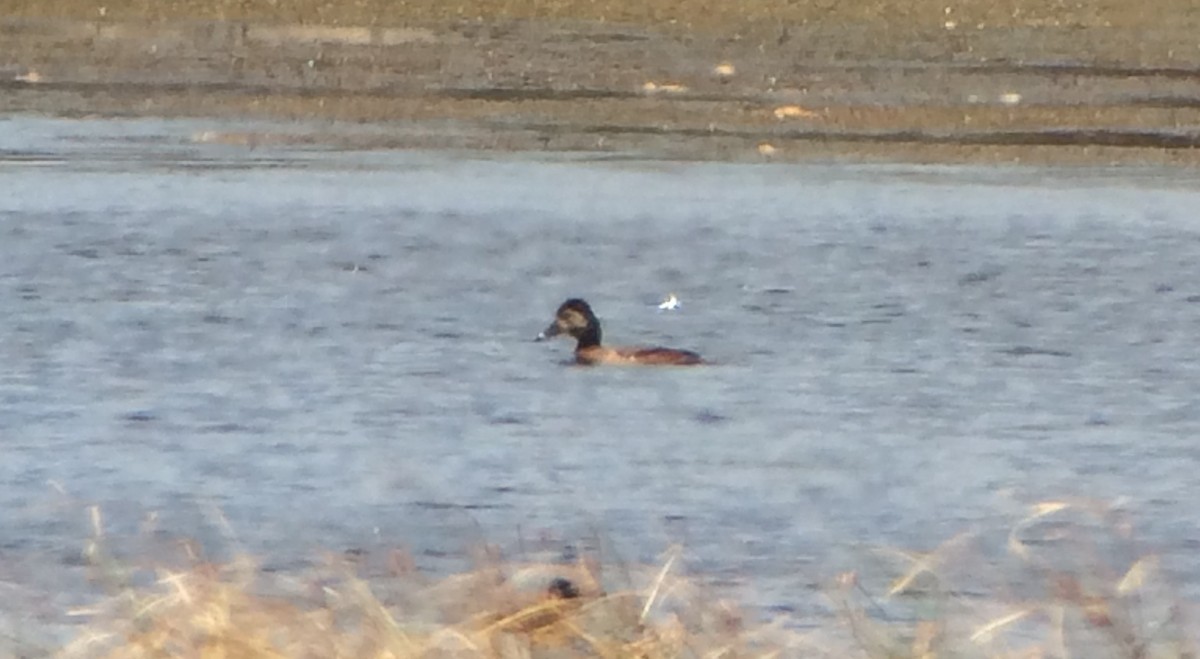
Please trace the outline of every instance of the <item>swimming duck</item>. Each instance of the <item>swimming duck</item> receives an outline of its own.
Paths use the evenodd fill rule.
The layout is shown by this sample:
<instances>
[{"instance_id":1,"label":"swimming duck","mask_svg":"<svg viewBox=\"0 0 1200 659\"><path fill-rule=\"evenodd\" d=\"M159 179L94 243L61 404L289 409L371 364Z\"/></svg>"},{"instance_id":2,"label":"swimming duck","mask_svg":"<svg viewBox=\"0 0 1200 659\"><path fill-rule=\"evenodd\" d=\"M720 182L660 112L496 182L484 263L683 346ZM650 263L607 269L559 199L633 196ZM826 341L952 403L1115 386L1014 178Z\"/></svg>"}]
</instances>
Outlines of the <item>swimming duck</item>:
<instances>
[{"instance_id":1,"label":"swimming duck","mask_svg":"<svg viewBox=\"0 0 1200 659\"><path fill-rule=\"evenodd\" d=\"M536 339L542 340L565 334L572 336L577 340L575 355L576 362L585 365L610 364L674 365L688 365L703 364L703 359L696 353L691 351L659 347L609 347L601 345L601 330L600 323L587 302L574 297L565 301L557 310L555 319Z\"/></svg>"}]
</instances>

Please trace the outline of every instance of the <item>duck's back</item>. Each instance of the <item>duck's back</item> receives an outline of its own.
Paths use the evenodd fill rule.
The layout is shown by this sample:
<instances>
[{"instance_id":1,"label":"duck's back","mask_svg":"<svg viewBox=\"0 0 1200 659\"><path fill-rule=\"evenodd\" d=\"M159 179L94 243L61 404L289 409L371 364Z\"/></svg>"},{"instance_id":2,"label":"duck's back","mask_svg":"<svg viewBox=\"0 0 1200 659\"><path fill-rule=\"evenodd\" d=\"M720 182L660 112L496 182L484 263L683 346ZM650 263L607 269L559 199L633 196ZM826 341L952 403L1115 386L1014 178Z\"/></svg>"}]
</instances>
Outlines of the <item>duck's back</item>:
<instances>
[{"instance_id":1,"label":"duck's back","mask_svg":"<svg viewBox=\"0 0 1200 659\"><path fill-rule=\"evenodd\" d=\"M695 365L702 364L703 360L699 354L687 350L659 347L635 348L630 358L637 363L652 365Z\"/></svg>"},{"instance_id":2,"label":"duck's back","mask_svg":"<svg viewBox=\"0 0 1200 659\"><path fill-rule=\"evenodd\" d=\"M595 346L578 350L576 354L577 361L582 364L619 364L642 365L698 365L704 363L700 355L692 351L660 347L626 347L614 348Z\"/></svg>"}]
</instances>

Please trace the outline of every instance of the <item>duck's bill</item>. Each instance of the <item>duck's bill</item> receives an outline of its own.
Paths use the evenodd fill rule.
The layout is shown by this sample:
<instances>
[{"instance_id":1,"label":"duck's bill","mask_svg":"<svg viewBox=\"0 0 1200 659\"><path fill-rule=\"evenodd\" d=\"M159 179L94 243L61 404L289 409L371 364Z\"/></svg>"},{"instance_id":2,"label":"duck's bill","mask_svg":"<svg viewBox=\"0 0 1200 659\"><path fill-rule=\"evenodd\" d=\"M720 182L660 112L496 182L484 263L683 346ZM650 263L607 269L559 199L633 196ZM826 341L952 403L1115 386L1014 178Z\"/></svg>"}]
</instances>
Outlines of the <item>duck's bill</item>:
<instances>
[{"instance_id":1,"label":"duck's bill","mask_svg":"<svg viewBox=\"0 0 1200 659\"><path fill-rule=\"evenodd\" d=\"M552 323L544 330L538 334L535 340L540 341L546 340L554 337L561 333L557 323Z\"/></svg>"}]
</instances>

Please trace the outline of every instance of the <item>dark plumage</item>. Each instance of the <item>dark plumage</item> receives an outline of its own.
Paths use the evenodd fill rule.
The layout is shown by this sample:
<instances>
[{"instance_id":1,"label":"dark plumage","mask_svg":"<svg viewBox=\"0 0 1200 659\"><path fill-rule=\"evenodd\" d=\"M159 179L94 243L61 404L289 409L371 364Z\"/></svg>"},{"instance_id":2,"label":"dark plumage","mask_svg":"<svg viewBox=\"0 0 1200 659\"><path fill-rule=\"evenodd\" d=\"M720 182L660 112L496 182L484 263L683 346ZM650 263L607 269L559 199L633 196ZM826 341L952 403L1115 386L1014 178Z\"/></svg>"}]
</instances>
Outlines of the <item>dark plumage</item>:
<instances>
[{"instance_id":1,"label":"dark plumage","mask_svg":"<svg viewBox=\"0 0 1200 659\"><path fill-rule=\"evenodd\" d=\"M575 338L577 342L575 353L576 362L585 365L612 364L656 365L693 365L705 363L697 353L685 350L659 347L608 347L601 344L601 329L599 321L586 301L574 297L564 302L557 310L555 320L538 336L539 340L565 334Z\"/></svg>"}]
</instances>

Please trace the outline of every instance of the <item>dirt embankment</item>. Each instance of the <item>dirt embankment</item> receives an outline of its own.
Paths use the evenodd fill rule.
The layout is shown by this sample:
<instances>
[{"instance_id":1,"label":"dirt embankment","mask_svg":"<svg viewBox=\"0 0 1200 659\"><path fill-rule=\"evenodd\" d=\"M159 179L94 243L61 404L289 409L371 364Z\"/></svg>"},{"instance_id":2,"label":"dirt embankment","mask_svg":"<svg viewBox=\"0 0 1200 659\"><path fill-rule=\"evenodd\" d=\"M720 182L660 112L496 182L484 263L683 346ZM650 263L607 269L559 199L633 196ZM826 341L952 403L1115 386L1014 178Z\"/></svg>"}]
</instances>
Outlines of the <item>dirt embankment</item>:
<instances>
[{"instance_id":1,"label":"dirt embankment","mask_svg":"<svg viewBox=\"0 0 1200 659\"><path fill-rule=\"evenodd\" d=\"M207 139L230 141L321 141L351 146L628 151L671 158L828 158L936 161L1146 162L1195 164L1200 154L1200 8L1189 0L1058 2L1015 0L901 0L886 2L654 0L633 3L535 0L296 2L6 2L0 0L0 111L69 115L253 117L334 120L300 134L205 133Z\"/></svg>"}]
</instances>

